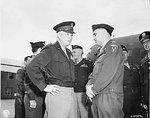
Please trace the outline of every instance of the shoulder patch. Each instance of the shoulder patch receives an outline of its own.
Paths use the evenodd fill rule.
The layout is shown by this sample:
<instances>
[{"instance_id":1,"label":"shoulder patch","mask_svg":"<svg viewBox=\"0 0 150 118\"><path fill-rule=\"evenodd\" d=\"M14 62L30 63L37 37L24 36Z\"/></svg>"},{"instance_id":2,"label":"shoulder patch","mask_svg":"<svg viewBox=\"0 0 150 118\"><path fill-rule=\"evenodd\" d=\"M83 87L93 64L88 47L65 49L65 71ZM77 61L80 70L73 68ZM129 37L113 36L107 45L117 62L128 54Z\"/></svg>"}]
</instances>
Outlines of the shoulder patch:
<instances>
[{"instance_id":1,"label":"shoulder patch","mask_svg":"<svg viewBox=\"0 0 150 118\"><path fill-rule=\"evenodd\" d=\"M111 51L114 52L118 49L118 45L114 44L109 45L111 46Z\"/></svg>"}]
</instances>

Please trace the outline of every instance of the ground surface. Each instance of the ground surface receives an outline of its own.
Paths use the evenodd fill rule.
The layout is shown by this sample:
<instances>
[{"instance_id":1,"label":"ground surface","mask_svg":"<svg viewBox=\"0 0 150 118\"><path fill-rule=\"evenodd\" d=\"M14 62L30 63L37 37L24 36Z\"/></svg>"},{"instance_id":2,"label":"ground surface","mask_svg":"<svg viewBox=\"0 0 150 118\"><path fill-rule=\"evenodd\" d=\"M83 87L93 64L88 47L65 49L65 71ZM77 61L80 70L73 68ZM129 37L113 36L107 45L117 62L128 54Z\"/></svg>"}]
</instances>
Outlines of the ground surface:
<instances>
[{"instance_id":1,"label":"ground surface","mask_svg":"<svg viewBox=\"0 0 150 118\"><path fill-rule=\"evenodd\" d=\"M0 100L1 101L0 110L0 118L14 118L14 104L15 100L13 99L6 99L4 100ZM8 114L8 115L7 116L7 114ZM5 115L6 115L6 116L5 117Z\"/></svg>"}]
</instances>

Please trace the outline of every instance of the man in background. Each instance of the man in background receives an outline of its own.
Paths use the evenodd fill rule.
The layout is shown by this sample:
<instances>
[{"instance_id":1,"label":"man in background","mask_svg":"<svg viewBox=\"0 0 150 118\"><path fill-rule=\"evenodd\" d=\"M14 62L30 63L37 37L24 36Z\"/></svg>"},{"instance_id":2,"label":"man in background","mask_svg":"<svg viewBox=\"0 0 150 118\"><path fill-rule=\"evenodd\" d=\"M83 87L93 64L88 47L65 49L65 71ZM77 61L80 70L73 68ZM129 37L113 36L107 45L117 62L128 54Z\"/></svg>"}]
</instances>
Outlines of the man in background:
<instances>
[{"instance_id":1,"label":"man in background","mask_svg":"<svg viewBox=\"0 0 150 118\"><path fill-rule=\"evenodd\" d=\"M17 89L17 93L15 93L15 118L25 118L25 107L24 102L25 88L24 84L25 76L25 69L24 67L22 68L17 70L16 77ZM26 67L27 62L28 63L31 58L31 56L26 56L24 59L24 64Z\"/></svg>"},{"instance_id":2,"label":"man in background","mask_svg":"<svg viewBox=\"0 0 150 118\"><path fill-rule=\"evenodd\" d=\"M132 64L129 64L128 61L128 56L129 54L127 48L123 45L121 45L123 52L125 56L124 69L124 76L123 83L124 97L123 108L124 114L124 118L131 118L133 116L140 115L140 99L141 101L140 96L141 96L140 93L141 92L140 89L140 76L138 67Z\"/></svg>"},{"instance_id":3,"label":"man in background","mask_svg":"<svg viewBox=\"0 0 150 118\"><path fill-rule=\"evenodd\" d=\"M149 82L150 76L150 31L146 31L142 32L139 36L139 40L143 46L146 51L147 51L147 55L141 60L140 71L142 84L141 89L142 87L142 98L143 106L145 110L147 113L144 114L146 115L145 117L147 118L148 116L146 114L149 114L149 103L150 99L149 95L150 93L149 84L150 80Z\"/></svg>"},{"instance_id":4,"label":"man in background","mask_svg":"<svg viewBox=\"0 0 150 118\"><path fill-rule=\"evenodd\" d=\"M77 45L72 45L72 53L75 65L75 86L74 88L76 100L77 108L77 118L91 118L91 112L90 108L91 106L88 102L86 93L86 89L85 87L88 81L88 77L91 73L93 69L93 63L88 60L82 57L83 55L83 48L81 46Z\"/></svg>"}]
</instances>

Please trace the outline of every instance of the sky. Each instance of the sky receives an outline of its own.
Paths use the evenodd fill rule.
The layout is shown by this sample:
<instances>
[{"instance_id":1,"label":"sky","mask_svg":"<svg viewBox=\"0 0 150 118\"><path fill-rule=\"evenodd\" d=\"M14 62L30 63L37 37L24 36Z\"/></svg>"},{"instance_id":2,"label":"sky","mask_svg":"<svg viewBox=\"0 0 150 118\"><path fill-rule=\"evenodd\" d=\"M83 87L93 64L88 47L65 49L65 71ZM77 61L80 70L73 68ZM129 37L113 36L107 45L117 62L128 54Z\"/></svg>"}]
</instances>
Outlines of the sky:
<instances>
[{"instance_id":1,"label":"sky","mask_svg":"<svg viewBox=\"0 0 150 118\"><path fill-rule=\"evenodd\" d=\"M31 49L30 42L42 41L46 41L46 44L50 43L54 43L56 40L56 33L53 29L54 26L59 23L65 21L74 21L76 24L74 28L76 33L73 38L71 45L76 44L82 46L84 50L84 56L87 54L90 48L94 43L92 33L92 25L94 24L105 23L110 25L114 27L115 29L113 33L113 37L119 37L131 35L138 34L146 30L150 30L150 0L2 0L1 29L1 39L0 43L1 49L1 58L6 58L19 60L23 60L24 57L32 54ZM71 46L67 47L71 50Z\"/></svg>"}]
</instances>

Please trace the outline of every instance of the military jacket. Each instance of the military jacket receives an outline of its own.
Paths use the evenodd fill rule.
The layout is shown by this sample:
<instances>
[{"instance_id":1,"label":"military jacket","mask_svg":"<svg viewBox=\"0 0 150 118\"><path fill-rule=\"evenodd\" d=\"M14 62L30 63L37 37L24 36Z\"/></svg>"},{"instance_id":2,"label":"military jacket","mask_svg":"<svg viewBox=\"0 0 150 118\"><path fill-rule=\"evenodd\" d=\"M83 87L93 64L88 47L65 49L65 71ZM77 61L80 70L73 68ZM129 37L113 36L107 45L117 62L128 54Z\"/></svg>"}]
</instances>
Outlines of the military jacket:
<instances>
[{"instance_id":1,"label":"military jacket","mask_svg":"<svg viewBox=\"0 0 150 118\"><path fill-rule=\"evenodd\" d=\"M124 58L125 58L120 45L116 42L112 40L111 40L107 42L107 43L104 47L100 53L98 58L94 64L94 68L92 73L89 77L90 79L88 83L89 85L93 84L92 91L95 93L93 94L105 93L109 93L114 92L119 93L123 93L123 84L124 66Z\"/></svg>"},{"instance_id":2,"label":"military jacket","mask_svg":"<svg viewBox=\"0 0 150 118\"><path fill-rule=\"evenodd\" d=\"M149 74L150 60L149 61L148 56L146 56L142 59L140 67L140 72L142 80L142 83L145 84L147 80L148 82L149 78Z\"/></svg>"},{"instance_id":3,"label":"military jacket","mask_svg":"<svg viewBox=\"0 0 150 118\"><path fill-rule=\"evenodd\" d=\"M137 66L131 64L130 63L128 68L125 64L124 67L124 72L123 87L125 97L131 99L128 97L132 97L129 95L133 95L135 98L133 99L137 99L140 100L141 96L141 89L140 91L141 87L141 83L139 71L139 67L138 69Z\"/></svg>"},{"instance_id":4,"label":"military jacket","mask_svg":"<svg viewBox=\"0 0 150 118\"><path fill-rule=\"evenodd\" d=\"M44 97L44 92L40 91L40 89L35 85L33 83L29 77L25 69L25 73L24 71L25 75L24 80L25 92L27 95L30 101L31 100L35 100L36 96L39 97Z\"/></svg>"},{"instance_id":5,"label":"military jacket","mask_svg":"<svg viewBox=\"0 0 150 118\"><path fill-rule=\"evenodd\" d=\"M143 99L144 97L144 102L147 101L149 101L149 97L150 91L149 84L150 80L149 82L150 76L150 70L149 72L150 66L150 61L147 55L143 60L142 58L140 69L141 83L143 84L141 86L142 90L142 94L141 92Z\"/></svg>"},{"instance_id":6,"label":"military jacket","mask_svg":"<svg viewBox=\"0 0 150 118\"><path fill-rule=\"evenodd\" d=\"M75 87L74 88L75 92L85 92L85 87L88 81L88 77L91 73L93 69L93 63L90 61L84 58L77 64L75 64Z\"/></svg>"},{"instance_id":7,"label":"military jacket","mask_svg":"<svg viewBox=\"0 0 150 118\"><path fill-rule=\"evenodd\" d=\"M45 88L47 84L46 85L45 79L42 73L41 74L41 70L46 70L49 76L46 81L53 80L55 81L56 80L64 82L74 82L75 79L74 74L74 65L72 60L71 59L71 51L68 49L66 49L67 55L69 56L67 56L61 48L59 42L57 41L56 43L52 44L50 44L44 47L42 51L34 57L28 65L27 67L27 71L29 76L31 80L41 91Z\"/></svg>"},{"instance_id":8,"label":"military jacket","mask_svg":"<svg viewBox=\"0 0 150 118\"><path fill-rule=\"evenodd\" d=\"M129 69L125 64L124 67L124 83L125 87L127 85L137 85L137 87L140 87L140 75L139 70L135 65L129 64Z\"/></svg>"},{"instance_id":9,"label":"military jacket","mask_svg":"<svg viewBox=\"0 0 150 118\"><path fill-rule=\"evenodd\" d=\"M25 92L24 79L25 75L24 71L25 73L25 69L23 67L22 69L18 69L16 75L17 91L18 93L22 98L24 96Z\"/></svg>"}]
</instances>

